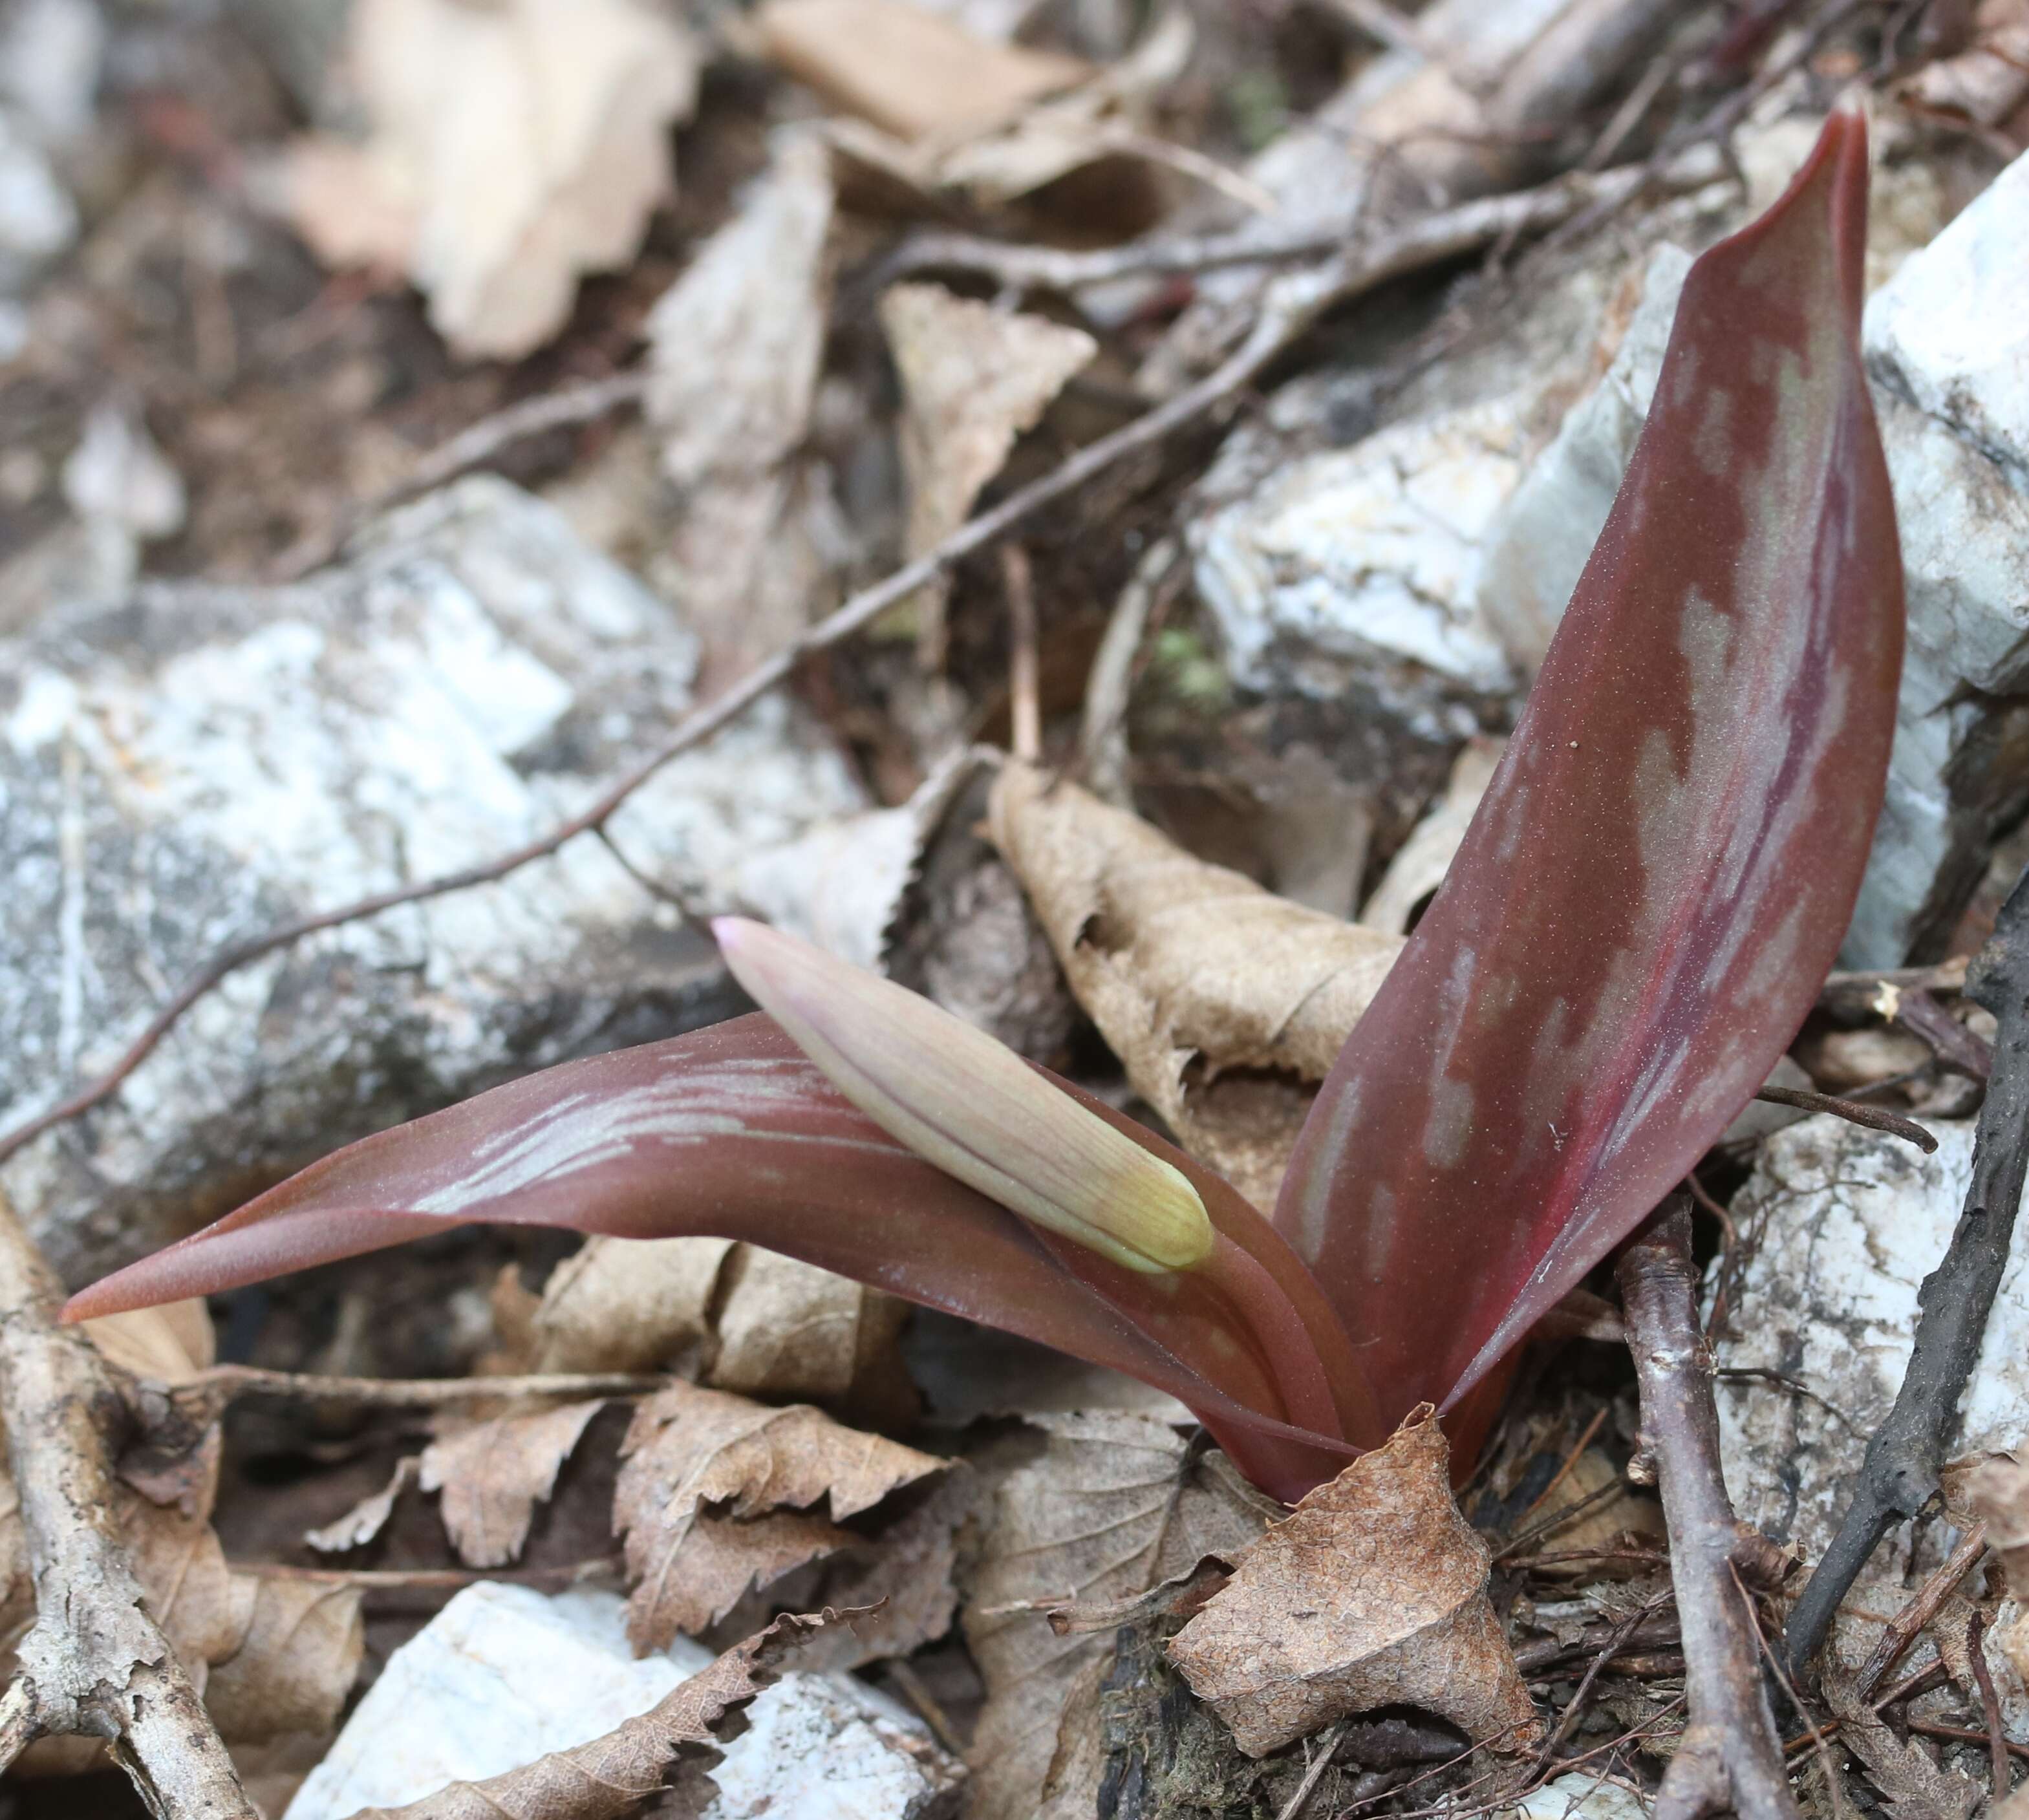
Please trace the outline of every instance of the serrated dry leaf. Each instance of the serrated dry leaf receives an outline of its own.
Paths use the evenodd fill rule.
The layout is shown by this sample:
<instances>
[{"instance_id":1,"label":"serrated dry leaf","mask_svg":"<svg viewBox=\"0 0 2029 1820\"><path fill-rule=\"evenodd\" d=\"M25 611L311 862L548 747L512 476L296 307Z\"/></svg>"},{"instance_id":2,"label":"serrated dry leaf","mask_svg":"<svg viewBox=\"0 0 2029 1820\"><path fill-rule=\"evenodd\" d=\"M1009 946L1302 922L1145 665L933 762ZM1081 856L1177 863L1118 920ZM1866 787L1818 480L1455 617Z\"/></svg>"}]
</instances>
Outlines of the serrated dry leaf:
<instances>
[{"instance_id":1,"label":"serrated dry leaf","mask_svg":"<svg viewBox=\"0 0 2029 1820\"><path fill-rule=\"evenodd\" d=\"M223 1737L232 1743L262 1744L291 1733L328 1734L333 1731L362 1659L365 1640L360 1588L284 1577L232 1574L234 1603L249 1608L242 1638L232 1654L211 1668L205 1702Z\"/></svg>"},{"instance_id":2,"label":"serrated dry leaf","mask_svg":"<svg viewBox=\"0 0 2029 1820\"><path fill-rule=\"evenodd\" d=\"M1504 751L1504 741L1476 735L1463 747L1454 761L1444 796L1418 825L1391 861L1385 875L1361 911L1360 925L1393 935L1406 935L1418 906L1435 892L1446 873Z\"/></svg>"},{"instance_id":3,"label":"serrated dry leaf","mask_svg":"<svg viewBox=\"0 0 2029 1820\"><path fill-rule=\"evenodd\" d=\"M473 1423L432 1443L420 1458L420 1484L424 1492L442 1492L441 1515L444 1528L461 1559L474 1567L500 1567L517 1559L528 1536L536 1505L550 1496L563 1464L605 1401L595 1398L530 1414L504 1416Z\"/></svg>"},{"instance_id":4,"label":"serrated dry leaf","mask_svg":"<svg viewBox=\"0 0 2029 1820\"><path fill-rule=\"evenodd\" d=\"M303 1540L309 1548L322 1553L340 1553L365 1546L384 1529L401 1494L417 1482L421 1457L410 1455L400 1459L384 1489L364 1498L346 1513L328 1524L304 1533Z\"/></svg>"},{"instance_id":5,"label":"serrated dry leaf","mask_svg":"<svg viewBox=\"0 0 2029 1820\"><path fill-rule=\"evenodd\" d=\"M720 1274L735 1242L708 1238L640 1240L595 1236L556 1267L544 1288L533 1321L534 1355L529 1369L543 1373L643 1371L686 1361L707 1339Z\"/></svg>"},{"instance_id":6,"label":"serrated dry leaf","mask_svg":"<svg viewBox=\"0 0 2029 1820\"><path fill-rule=\"evenodd\" d=\"M764 50L772 60L837 107L905 139L971 135L1000 124L1043 96L1070 87L1091 74L1089 65L1063 54L982 39L957 24L903 0L768 0L754 16Z\"/></svg>"},{"instance_id":7,"label":"serrated dry leaf","mask_svg":"<svg viewBox=\"0 0 2029 1820\"><path fill-rule=\"evenodd\" d=\"M1316 1083L1323 1077L1402 947L1400 938L1360 928L1276 896L1239 873L1195 859L1141 820L1028 766L1010 762L996 784L990 810L992 840L1028 891L1077 996L1122 1062L1130 1081L1193 1153L1219 1169L1258 1206L1270 1207Z\"/></svg>"},{"instance_id":8,"label":"serrated dry leaf","mask_svg":"<svg viewBox=\"0 0 2029 1820\"><path fill-rule=\"evenodd\" d=\"M983 1511L977 1557L966 1592L963 1625L988 1693L967 1759L974 1774L970 1811L974 1820L1029 1820L1059 1747L1059 1725L1071 1689L1092 1660L1110 1651L1107 1637L1055 1633L1044 1608L1066 1601L1091 1602L1127 1598L1193 1568L1207 1555L1237 1558L1281 1507L1248 1487L1221 1454L1196 1452L1165 1423L1121 1411L1041 1417L1011 1443L1017 1463L981 1459L983 1471L1001 1470Z\"/></svg>"},{"instance_id":9,"label":"serrated dry leaf","mask_svg":"<svg viewBox=\"0 0 2029 1820\"><path fill-rule=\"evenodd\" d=\"M1968 1503L1987 1523L1989 1540L2000 1555L2010 1593L2025 1613L2029 1613L2029 1466L2016 1455L1996 1455L1978 1466L1965 1477L1964 1492ZM2029 1615L2023 1615L2012 1624L2000 1640L2018 1676L2029 1686Z\"/></svg>"},{"instance_id":10,"label":"serrated dry leaf","mask_svg":"<svg viewBox=\"0 0 2029 1820\"><path fill-rule=\"evenodd\" d=\"M764 1586L793 1568L848 1545L854 1538L836 1523L874 1507L894 1490L942 1470L946 1462L881 1437L848 1429L807 1405L776 1409L679 1381L640 1406L622 1444L623 1464L614 1494L614 1529L623 1534L629 1581L629 1634L637 1651L665 1648L677 1633L699 1632L718 1621L752 1585Z\"/></svg>"},{"instance_id":11,"label":"serrated dry leaf","mask_svg":"<svg viewBox=\"0 0 2029 1820\"><path fill-rule=\"evenodd\" d=\"M693 39L673 17L634 0L509 0L479 8L454 0L360 0L350 20L351 63L372 132L365 146L313 139L284 172L296 225L323 259L402 270L428 296L430 321L456 351L468 357L517 358L543 344L566 322L581 275L625 265L672 181L669 129L694 106L699 61Z\"/></svg>"},{"instance_id":12,"label":"serrated dry leaf","mask_svg":"<svg viewBox=\"0 0 2029 1820\"><path fill-rule=\"evenodd\" d=\"M714 1744L724 1716L763 1691L780 1662L806 1636L831 1620L786 1616L681 1683L653 1707L605 1736L477 1784L459 1781L399 1809L363 1809L352 1820L618 1820L666 1787L673 1766Z\"/></svg>"},{"instance_id":13,"label":"serrated dry leaf","mask_svg":"<svg viewBox=\"0 0 2029 1820\"><path fill-rule=\"evenodd\" d=\"M1860 1759L1895 1820L1967 1820L1981 1799L1981 1791L1968 1777L1942 1768L1915 1741L1900 1739L1858 1688L1853 1670L1842 1664L1827 1663L1821 1672L1820 1684L1827 1703L1839 1722L1839 1745Z\"/></svg>"},{"instance_id":14,"label":"serrated dry leaf","mask_svg":"<svg viewBox=\"0 0 2029 1820\"><path fill-rule=\"evenodd\" d=\"M981 487L1000 470L1020 433L1033 427L1069 379L1095 358L1098 345L1088 334L1039 317L1003 312L929 284L900 284L890 287L881 299L880 316L902 384L901 456L909 502L904 551L911 558L929 550L963 522ZM941 577L917 592L925 662L941 661L941 610L948 584Z\"/></svg>"},{"instance_id":15,"label":"serrated dry leaf","mask_svg":"<svg viewBox=\"0 0 2029 1820\"><path fill-rule=\"evenodd\" d=\"M1510 1751L1530 1744L1541 1729L1508 1640L1486 1595L1490 1558L1485 1544L1458 1512L1449 1488L1449 1447L1428 1408L1411 1416L1387 1443L1308 1495L1240 1562L1231 1581L1170 1642L1169 1656L1197 1695L1214 1706L1247 1755L1259 1758L1345 1714L1399 1703L1419 1707L1449 1718L1476 1742Z\"/></svg>"}]
</instances>

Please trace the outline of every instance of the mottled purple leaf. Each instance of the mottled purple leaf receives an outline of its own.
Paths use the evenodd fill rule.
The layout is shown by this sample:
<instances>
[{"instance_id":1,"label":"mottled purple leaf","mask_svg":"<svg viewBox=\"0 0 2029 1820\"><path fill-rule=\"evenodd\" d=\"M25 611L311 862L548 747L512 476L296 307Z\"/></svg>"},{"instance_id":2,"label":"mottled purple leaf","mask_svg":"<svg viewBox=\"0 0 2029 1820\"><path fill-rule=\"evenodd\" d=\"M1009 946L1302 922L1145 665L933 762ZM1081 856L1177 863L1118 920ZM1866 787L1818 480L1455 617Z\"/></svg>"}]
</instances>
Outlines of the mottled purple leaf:
<instances>
[{"instance_id":1,"label":"mottled purple leaf","mask_svg":"<svg viewBox=\"0 0 2029 1820\"><path fill-rule=\"evenodd\" d=\"M1443 888L1340 1058L1304 1131L1274 1217L1354 1334L1384 1414L1460 1398L1649 1212L1723 1131L1796 1033L1846 929L1882 799L1902 644L1902 580L1890 490L1857 350L1868 165L1863 123L1838 114L1789 191L1762 219L1703 255L1689 276L1647 426L1499 771Z\"/></svg>"},{"instance_id":2,"label":"mottled purple leaf","mask_svg":"<svg viewBox=\"0 0 2029 1820\"><path fill-rule=\"evenodd\" d=\"M561 1066L343 1148L200 1232L95 1284L70 1303L72 1319L224 1289L477 1221L543 1225L644 1239L700 1233L747 1240L1134 1375L1178 1396L1199 1413L1252 1477L1290 1498L1336 1471L1349 1451L1336 1434L1308 1443L1285 1422L1289 1410L1270 1359L1282 1336L1263 1337L1220 1288L1198 1273L1142 1274L1038 1230L903 1148L848 1103L770 1018L751 1015L691 1036ZM1360 1381L1344 1336L1300 1265L1262 1218L1219 1177L1113 1110L1066 1085L1078 1101L1184 1172L1202 1196L1215 1226L1262 1265L1337 1384L1353 1394Z\"/></svg>"}]
</instances>

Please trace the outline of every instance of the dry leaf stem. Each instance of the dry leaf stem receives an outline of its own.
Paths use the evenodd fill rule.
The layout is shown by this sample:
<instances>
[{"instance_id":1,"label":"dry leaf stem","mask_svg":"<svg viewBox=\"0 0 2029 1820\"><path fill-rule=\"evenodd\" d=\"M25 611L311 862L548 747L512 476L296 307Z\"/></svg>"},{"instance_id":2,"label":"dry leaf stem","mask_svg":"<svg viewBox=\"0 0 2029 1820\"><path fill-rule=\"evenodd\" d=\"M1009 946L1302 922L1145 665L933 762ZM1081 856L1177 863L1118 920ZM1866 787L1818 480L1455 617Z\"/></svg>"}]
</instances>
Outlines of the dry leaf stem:
<instances>
[{"instance_id":1,"label":"dry leaf stem","mask_svg":"<svg viewBox=\"0 0 2029 1820\"><path fill-rule=\"evenodd\" d=\"M299 1403L334 1403L386 1408L432 1408L466 1402L552 1398L572 1400L652 1395L668 1385L666 1375L613 1373L561 1373L402 1380L310 1374L236 1365L208 1367L174 1387L152 1384L143 1387L147 1392L166 1397L180 1414L204 1426L217 1420L225 1407L242 1396L258 1394Z\"/></svg>"},{"instance_id":2,"label":"dry leaf stem","mask_svg":"<svg viewBox=\"0 0 2029 1820\"><path fill-rule=\"evenodd\" d=\"M1630 1345L1638 1372L1642 1444L1655 1461L1671 1543L1671 1574L1686 1671L1688 1723L1658 1792L1655 1820L1688 1820L1730 1807L1744 1820L1798 1820L1761 1675L1756 1628L1734 1570L1755 1572L1768 1544L1736 1518L1723 1484L1709 1353L1697 1322L1688 1201L1678 1196L1666 1204L1625 1249L1619 1266Z\"/></svg>"},{"instance_id":3,"label":"dry leaf stem","mask_svg":"<svg viewBox=\"0 0 2029 1820\"><path fill-rule=\"evenodd\" d=\"M1125 457L1153 445L1237 397L1332 308L1395 277L1482 246L1505 233L1538 231L1608 197L1630 195L1649 173L1635 169L1558 182L1423 217L1379 239L1361 239L1310 269L1282 274L1267 287L1251 331L1241 346L1214 370L1115 431L1074 451L1052 469L970 520L929 550L864 589L678 724L660 744L621 773L588 806L532 840L483 862L297 918L222 948L189 975L109 1069L0 1136L0 1164L33 1140L107 1101L198 1001L229 975L306 936L405 906L492 883L555 853L578 836L599 832L635 791L674 758L715 734L795 673L805 658L848 639L963 558L994 543L1043 508L1074 495ZM1716 173L1716 160L1693 160L1672 168L1687 187Z\"/></svg>"},{"instance_id":4,"label":"dry leaf stem","mask_svg":"<svg viewBox=\"0 0 2029 1820\"><path fill-rule=\"evenodd\" d=\"M1756 1100L1808 1112L1827 1114L1867 1128L1887 1132L1913 1144L1927 1155L1938 1149L1938 1140L1926 1128L1897 1114L1816 1092L1770 1084L1756 1090Z\"/></svg>"},{"instance_id":5,"label":"dry leaf stem","mask_svg":"<svg viewBox=\"0 0 2029 1820\"><path fill-rule=\"evenodd\" d=\"M36 1599L37 1618L17 1648L20 1671L0 1705L0 1769L39 1736L104 1737L158 1820L258 1820L232 1763L186 1672L148 1611L116 1518L111 1433L127 1417L113 1375L80 1329L58 1325L63 1292L4 1197L0 1197L0 1399Z\"/></svg>"},{"instance_id":6,"label":"dry leaf stem","mask_svg":"<svg viewBox=\"0 0 2029 1820\"><path fill-rule=\"evenodd\" d=\"M2009 1255L2029 1161L2029 875L2024 875L2002 906L1994 934L1969 971L1966 992L1997 1018L1993 1071L1977 1128L1973 1168L1963 1211L1938 1268L1925 1279L1918 1292L1920 1313L1912 1355L1894 1407L1868 1444L1852 1502L1791 1614L1783 1643L1792 1675L1801 1682L1842 1601L1882 1537L1897 1522L1913 1518L1937 1492L1945 1451L1958 1422L1958 1403L1980 1352L1989 1315Z\"/></svg>"},{"instance_id":7,"label":"dry leaf stem","mask_svg":"<svg viewBox=\"0 0 2029 1820\"><path fill-rule=\"evenodd\" d=\"M1870 1698L1882 1680L1927 1625L1935 1618L1945 1602L1987 1552L1987 1525L1981 1522L1968 1532L1943 1563L1888 1623L1856 1680L1861 1696Z\"/></svg>"}]
</instances>

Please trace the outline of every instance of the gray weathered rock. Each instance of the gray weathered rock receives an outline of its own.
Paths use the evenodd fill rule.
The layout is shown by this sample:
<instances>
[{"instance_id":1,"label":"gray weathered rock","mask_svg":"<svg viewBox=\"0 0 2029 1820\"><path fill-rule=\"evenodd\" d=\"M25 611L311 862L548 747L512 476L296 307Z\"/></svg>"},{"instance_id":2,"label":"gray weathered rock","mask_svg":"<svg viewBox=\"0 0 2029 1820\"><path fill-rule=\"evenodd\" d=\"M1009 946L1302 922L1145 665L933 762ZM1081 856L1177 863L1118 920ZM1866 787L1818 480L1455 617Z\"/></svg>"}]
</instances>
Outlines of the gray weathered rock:
<instances>
[{"instance_id":1,"label":"gray weathered rock","mask_svg":"<svg viewBox=\"0 0 2029 1820\"><path fill-rule=\"evenodd\" d=\"M344 1820L365 1807L399 1807L458 1780L480 1781L604 1735L646 1710L712 1660L712 1651L680 1637L667 1653L635 1660L626 1640L624 1603L612 1592L579 1588L548 1598L525 1587L488 1582L461 1592L422 1632L393 1655L329 1752L291 1802L285 1820ZM707 1773L715 1788L700 1820L934 1820L954 1811L964 1774L911 1716L852 1678L790 1671L746 1708L747 1727Z\"/></svg>"},{"instance_id":2,"label":"gray weathered rock","mask_svg":"<svg viewBox=\"0 0 2029 1820\"><path fill-rule=\"evenodd\" d=\"M577 540L555 512L497 479L477 477L395 513L361 538L344 565L287 589L146 585L114 604L57 610L0 652L0 858L12 888L0 904L0 1123L26 1118L112 1061L182 976L224 944L304 912L494 858L588 802L603 780L663 735L691 700L696 645L669 606ZM339 1143L567 1056L671 1034L737 1008L708 943L592 837L502 881L328 932L254 965L206 997L106 1107L21 1152L0 1177L62 1270L76 1278L135 1255ZM777 698L659 773L612 821L612 839L633 867L704 908L730 903L733 872L754 854L864 803L842 761L813 726Z\"/></svg>"},{"instance_id":3,"label":"gray weathered rock","mask_svg":"<svg viewBox=\"0 0 2029 1820\"><path fill-rule=\"evenodd\" d=\"M1852 1475L1867 1440L1890 1410L1912 1351L1919 1284L1940 1260L1963 1205L1972 1166L1975 1125L1968 1121L1929 1121L1940 1147L1928 1157L1899 1140L1820 1114L1772 1136L1732 1212L1749 1253L1716 1349L1723 1459L1728 1487L1742 1516L1812 1561L1823 1551L1850 1496ZM2029 1249L2019 1247L2004 1277L1961 1411L1956 1452L1976 1455L2019 1447L2029 1423ZM1890 1532L1861 1585L1882 1591L1855 1604L1893 1610L1911 1551L1907 1525ZM1871 1646L1875 1629L1849 1622L1852 1640Z\"/></svg>"}]
</instances>

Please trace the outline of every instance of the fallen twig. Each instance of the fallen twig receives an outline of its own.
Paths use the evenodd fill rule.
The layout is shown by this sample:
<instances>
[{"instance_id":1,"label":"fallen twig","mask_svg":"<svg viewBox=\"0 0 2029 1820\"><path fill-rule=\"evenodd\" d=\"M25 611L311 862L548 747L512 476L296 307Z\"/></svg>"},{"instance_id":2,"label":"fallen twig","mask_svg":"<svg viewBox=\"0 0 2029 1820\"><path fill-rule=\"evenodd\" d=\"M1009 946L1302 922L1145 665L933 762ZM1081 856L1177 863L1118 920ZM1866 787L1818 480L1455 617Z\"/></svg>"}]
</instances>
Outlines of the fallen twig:
<instances>
[{"instance_id":1,"label":"fallen twig","mask_svg":"<svg viewBox=\"0 0 2029 1820\"><path fill-rule=\"evenodd\" d=\"M1974 1677L1979 1693L1990 1752L1991 1785L1989 1807L1990 1813L2008 1799L2013 1783L2009 1756L2011 1741L2007 1737L2002 1710L1985 1648L1986 1614L1976 1611L1968 1628L1968 1652Z\"/></svg>"},{"instance_id":2,"label":"fallen twig","mask_svg":"<svg viewBox=\"0 0 2029 1820\"><path fill-rule=\"evenodd\" d=\"M532 862L549 857L575 837L599 832L633 793L675 757L705 741L790 676L806 658L847 639L961 559L992 544L1044 507L1073 495L1126 456L1153 445L1237 397L1330 309L1393 278L1486 243L1518 220L1539 228L1567 218L1588 198L1632 187L1645 173L1622 170L1594 178L1574 178L1415 221L1378 241L1354 243L1311 269L1283 273L1268 285L1252 330L1242 344L1212 372L1110 434L1074 452L1053 469L974 517L928 551L853 595L839 608L681 722L656 747L621 774L588 806L532 840L487 862L302 917L222 949L186 978L118 1059L100 1076L0 1136L0 1164L40 1135L97 1106L111 1096L196 1002L232 973L306 936L408 904L495 882Z\"/></svg>"},{"instance_id":3,"label":"fallen twig","mask_svg":"<svg viewBox=\"0 0 2029 1820\"><path fill-rule=\"evenodd\" d=\"M1986 1554L1987 1542L1986 1524L1981 1522L1966 1535L1949 1557L1887 1625L1855 1681L1862 1697L1871 1697L1882 1679L1936 1616L1945 1602Z\"/></svg>"},{"instance_id":4,"label":"fallen twig","mask_svg":"<svg viewBox=\"0 0 2029 1820\"><path fill-rule=\"evenodd\" d=\"M1791 1614L1784 1643L1792 1674L1800 1681L1831 1626L1838 1607L1883 1536L1897 1521L1913 1518L1936 1492L1946 1445L1957 1425L1959 1401L1979 1355L1990 1310L2008 1260L2029 1160L2029 875L2024 875L2004 904L1991 938L1968 973L1966 992L1998 1020L1994 1070L1978 1125L1972 1175L1962 1214L1942 1261L1919 1290L1920 1315L1910 1361L1894 1407L1869 1444L1851 1504Z\"/></svg>"},{"instance_id":5,"label":"fallen twig","mask_svg":"<svg viewBox=\"0 0 2029 1820\"><path fill-rule=\"evenodd\" d=\"M1656 1820L1688 1820L1730 1807L1744 1820L1797 1820L1760 1671L1755 1624L1734 1572L1743 1567L1750 1578L1766 1577L1768 1543L1735 1517L1724 1486L1708 1352L1697 1322L1689 1202L1678 1196L1667 1203L1623 1251L1619 1268L1639 1390L1642 1447L1654 1458L1669 1533L1672 1577L1686 1670L1687 1725L1656 1796Z\"/></svg>"},{"instance_id":6,"label":"fallen twig","mask_svg":"<svg viewBox=\"0 0 2029 1820\"><path fill-rule=\"evenodd\" d=\"M332 560L352 533L370 517L482 465L516 443L549 431L588 424L644 397L650 380L646 370L633 370L575 384L519 401L478 421L421 455L398 481L344 507L331 527L299 540L275 565L274 580L294 580Z\"/></svg>"},{"instance_id":7,"label":"fallen twig","mask_svg":"<svg viewBox=\"0 0 2029 1820\"><path fill-rule=\"evenodd\" d=\"M165 1403L198 1428L210 1426L239 1396L258 1394L302 1403L338 1403L386 1408L433 1408L463 1402L534 1398L581 1399L649 1396L666 1387L669 1379L655 1374L558 1373L435 1379L392 1380L303 1373L230 1364L210 1367L172 1385L146 1381L139 1387L148 1413Z\"/></svg>"},{"instance_id":8,"label":"fallen twig","mask_svg":"<svg viewBox=\"0 0 2029 1820\"><path fill-rule=\"evenodd\" d=\"M1754 1095L1757 1100L1811 1112L1830 1114L1859 1125L1888 1132L1916 1144L1925 1154L1934 1153L1938 1147L1937 1138L1922 1125L1894 1113L1813 1091L1766 1084Z\"/></svg>"},{"instance_id":9,"label":"fallen twig","mask_svg":"<svg viewBox=\"0 0 2029 1820\"><path fill-rule=\"evenodd\" d=\"M119 1529L109 1427L124 1421L124 1407L106 1364L81 1330L58 1325L63 1292L4 1198L0 1198L0 1402L38 1615L16 1648L19 1672L0 1705L0 1770L39 1737L79 1736L106 1737L151 1813L167 1820L258 1820L230 1759L184 1668L150 1613Z\"/></svg>"},{"instance_id":10,"label":"fallen twig","mask_svg":"<svg viewBox=\"0 0 2029 1820\"><path fill-rule=\"evenodd\" d=\"M1927 990L1917 987L1902 989L1896 994L1896 1019L1927 1044L1941 1062L1973 1078L1986 1081L1992 1073L1993 1052L1990 1044L1950 1014Z\"/></svg>"}]
</instances>

